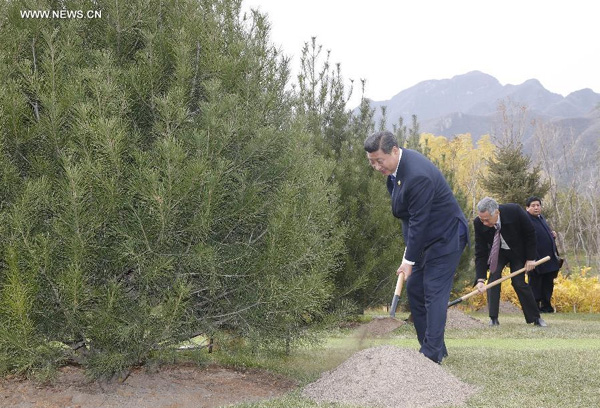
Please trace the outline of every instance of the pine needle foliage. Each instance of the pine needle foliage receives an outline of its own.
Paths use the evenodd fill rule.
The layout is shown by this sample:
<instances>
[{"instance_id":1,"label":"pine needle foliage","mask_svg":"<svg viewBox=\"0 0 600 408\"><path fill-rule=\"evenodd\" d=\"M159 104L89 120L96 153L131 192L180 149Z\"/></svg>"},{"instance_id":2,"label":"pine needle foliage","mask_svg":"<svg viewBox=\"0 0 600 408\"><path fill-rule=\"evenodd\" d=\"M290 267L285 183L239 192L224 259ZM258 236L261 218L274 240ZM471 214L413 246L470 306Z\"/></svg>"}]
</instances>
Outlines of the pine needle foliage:
<instances>
[{"instance_id":1,"label":"pine needle foliage","mask_svg":"<svg viewBox=\"0 0 600 408\"><path fill-rule=\"evenodd\" d=\"M307 147L305 130L294 116L287 84L289 73L286 59L269 43L269 27L264 15L241 15L239 0L101 1L59 3L62 8L101 10L101 19L23 19L18 11L33 8L28 1L5 2L0 13L0 332L0 371L32 373L73 359L87 367L93 376L108 377L150 360L156 351L174 349L181 341L199 333L209 334L226 329L238 335L260 338L261 343L290 347L301 341L311 323L320 318L331 299L343 241L335 205L339 192L328 183L332 167ZM56 9L58 2L37 2L35 9Z\"/></svg>"}]
</instances>

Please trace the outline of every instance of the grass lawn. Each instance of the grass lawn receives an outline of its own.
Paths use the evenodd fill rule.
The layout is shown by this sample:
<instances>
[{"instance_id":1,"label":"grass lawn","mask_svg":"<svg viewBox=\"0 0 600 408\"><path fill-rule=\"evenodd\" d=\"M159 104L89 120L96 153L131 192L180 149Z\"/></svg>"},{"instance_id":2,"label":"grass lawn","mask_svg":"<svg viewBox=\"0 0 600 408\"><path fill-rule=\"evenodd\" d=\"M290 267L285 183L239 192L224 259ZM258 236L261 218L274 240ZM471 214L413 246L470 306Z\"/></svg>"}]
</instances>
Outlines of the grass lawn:
<instances>
[{"instance_id":1,"label":"grass lawn","mask_svg":"<svg viewBox=\"0 0 600 408\"><path fill-rule=\"evenodd\" d=\"M443 367L461 380L479 387L479 392L471 397L465 407L516 407L521 408L600 407L600 314L560 314L542 315L550 327L542 328L526 325L522 314L500 315L500 326L492 328L485 326L474 329L448 330L445 337L450 356L443 362ZM322 372L334 368L361 349L386 344L418 349L413 326L404 325L387 337L362 341L349 331L329 332L324 342L319 346L296 351L289 357L246 357L248 365L257 366L295 378L303 386L317 379ZM299 391L295 391L282 398L256 404L240 404L235 407L257 408L262 407L278 408L289 407L351 407L343 404L318 405L300 397ZM487 324L487 316L474 312L472 316L479 318ZM399 319L406 318L404 314L398 314Z\"/></svg>"}]
</instances>

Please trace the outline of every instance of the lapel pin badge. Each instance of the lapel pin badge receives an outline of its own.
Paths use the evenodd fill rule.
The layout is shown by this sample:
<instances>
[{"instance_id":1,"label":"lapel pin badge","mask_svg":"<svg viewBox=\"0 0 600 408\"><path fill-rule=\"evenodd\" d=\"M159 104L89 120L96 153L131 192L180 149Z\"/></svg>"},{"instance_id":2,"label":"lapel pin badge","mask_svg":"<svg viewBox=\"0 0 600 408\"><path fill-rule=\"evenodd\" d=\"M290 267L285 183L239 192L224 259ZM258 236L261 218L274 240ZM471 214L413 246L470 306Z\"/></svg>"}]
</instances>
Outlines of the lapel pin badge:
<instances>
[{"instance_id":1,"label":"lapel pin badge","mask_svg":"<svg viewBox=\"0 0 600 408\"><path fill-rule=\"evenodd\" d=\"M401 184L401 180L398 180L397 183L398 186L402 185Z\"/></svg>"}]
</instances>

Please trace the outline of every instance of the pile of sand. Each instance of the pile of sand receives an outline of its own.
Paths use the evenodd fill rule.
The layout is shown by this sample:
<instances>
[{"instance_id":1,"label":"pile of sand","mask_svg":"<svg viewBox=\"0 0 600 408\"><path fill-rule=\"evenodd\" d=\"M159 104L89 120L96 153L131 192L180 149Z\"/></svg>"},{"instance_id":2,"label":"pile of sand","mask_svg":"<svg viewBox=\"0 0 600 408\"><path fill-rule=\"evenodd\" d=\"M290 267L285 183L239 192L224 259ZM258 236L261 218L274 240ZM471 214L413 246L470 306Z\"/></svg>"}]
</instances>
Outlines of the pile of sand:
<instances>
[{"instance_id":1,"label":"pile of sand","mask_svg":"<svg viewBox=\"0 0 600 408\"><path fill-rule=\"evenodd\" d=\"M449 405L457 406L462 404L476 391L475 387L465 383L447 372L439 365L433 362L416 351L392 346L379 346L357 352L334 370L324 373L317 381L306 386L302 392L304 396L318 402L337 402L369 407L431 407Z\"/></svg>"}]
</instances>

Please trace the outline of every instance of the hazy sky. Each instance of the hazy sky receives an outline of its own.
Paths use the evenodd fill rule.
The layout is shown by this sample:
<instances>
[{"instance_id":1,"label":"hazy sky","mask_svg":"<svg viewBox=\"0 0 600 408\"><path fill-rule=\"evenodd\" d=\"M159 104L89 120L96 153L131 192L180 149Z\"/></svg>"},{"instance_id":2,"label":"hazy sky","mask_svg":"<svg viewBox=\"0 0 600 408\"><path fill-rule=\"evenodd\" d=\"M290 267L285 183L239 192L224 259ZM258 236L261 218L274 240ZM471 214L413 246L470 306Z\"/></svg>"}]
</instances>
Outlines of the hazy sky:
<instances>
[{"instance_id":1,"label":"hazy sky","mask_svg":"<svg viewBox=\"0 0 600 408\"><path fill-rule=\"evenodd\" d=\"M271 41L282 48L285 54L293 58L292 67L296 74L299 64L299 57L303 44L315 36L324 49L331 51L331 63L341 63L343 78L355 80L355 91L349 107L357 106L360 95L360 79L367 79L365 95L374 100L385 100L422 81L432 79L444 79L476 70L492 75L503 84L520 84L528 79L537 78L547 90L564 95L586 87L600 93L600 32L598 6L595 0L318 0L243 0L243 8L257 8L268 14L272 26Z\"/></svg>"}]
</instances>

